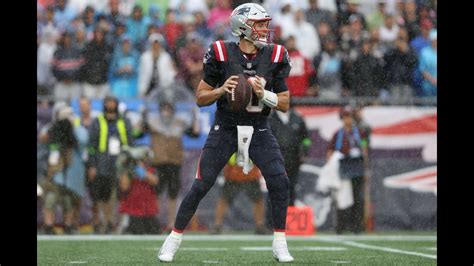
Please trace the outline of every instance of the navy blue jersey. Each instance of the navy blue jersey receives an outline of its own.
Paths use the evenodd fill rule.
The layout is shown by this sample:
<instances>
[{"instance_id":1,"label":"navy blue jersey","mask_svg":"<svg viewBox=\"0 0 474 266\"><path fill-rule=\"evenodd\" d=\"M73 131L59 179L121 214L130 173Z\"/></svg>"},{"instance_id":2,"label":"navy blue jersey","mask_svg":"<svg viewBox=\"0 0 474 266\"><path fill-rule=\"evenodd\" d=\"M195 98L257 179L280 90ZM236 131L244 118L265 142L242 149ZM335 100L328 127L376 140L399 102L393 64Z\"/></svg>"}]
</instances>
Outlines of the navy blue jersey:
<instances>
[{"instance_id":1,"label":"navy blue jersey","mask_svg":"<svg viewBox=\"0 0 474 266\"><path fill-rule=\"evenodd\" d=\"M233 75L243 74L248 77L257 75L264 78L267 81L265 89L277 93L283 92L288 90L284 80L288 75L291 69L288 52L284 46L273 44L260 48L255 56L251 56L247 55L241 51L237 43L228 41L216 41L211 44L203 60L203 79L206 83L215 88L222 86L229 77ZM252 99L244 112L239 113L235 113L231 111L225 94L217 100L216 124L219 124L224 127L234 127L237 125L244 125L259 126L265 123L270 112L270 108L262 104L253 92Z\"/></svg>"}]
</instances>

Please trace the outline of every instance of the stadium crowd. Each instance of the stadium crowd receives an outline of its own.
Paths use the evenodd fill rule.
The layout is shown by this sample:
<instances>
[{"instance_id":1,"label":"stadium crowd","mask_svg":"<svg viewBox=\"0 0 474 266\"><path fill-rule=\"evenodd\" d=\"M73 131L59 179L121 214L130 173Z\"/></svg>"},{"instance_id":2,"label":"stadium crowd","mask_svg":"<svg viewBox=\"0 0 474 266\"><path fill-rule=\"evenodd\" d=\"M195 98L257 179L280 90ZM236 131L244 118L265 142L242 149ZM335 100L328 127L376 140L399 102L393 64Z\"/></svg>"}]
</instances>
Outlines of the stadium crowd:
<instances>
[{"instance_id":1,"label":"stadium crowd","mask_svg":"<svg viewBox=\"0 0 474 266\"><path fill-rule=\"evenodd\" d=\"M109 94L121 98L143 98L155 89L179 83L194 91L201 77L203 56L211 42L219 39L234 40L229 28L229 17L232 9L246 1L218 0L110 0L94 1L72 0L37 0L38 95L50 95L59 100L77 98L81 95L91 98L102 98ZM437 73L436 69L437 49L437 10L436 0L392 0L374 1L350 0L342 1L336 0L280 1L266 0L255 2L263 5L272 16L271 26L275 29L273 39L275 43L284 44L289 51L293 67L288 80L290 92L293 97L308 96L336 100L351 96L375 97L389 101L408 102L415 97L437 96Z\"/></svg>"},{"instance_id":2,"label":"stadium crowd","mask_svg":"<svg viewBox=\"0 0 474 266\"><path fill-rule=\"evenodd\" d=\"M105 99L104 104L112 96L119 100L138 98L142 99L173 86L185 87L189 95L193 95L202 76L204 54L214 40L235 40L230 31L229 17L235 7L248 1L214 0L37 0L37 57L38 131L38 181L49 175L59 186L70 172L52 173L51 166L83 172L83 181L78 192L72 187L57 186L49 190L55 192L44 196L44 233L53 233L55 203L61 203L65 211L65 233L77 232L79 210L84 192L92 189L83 187L90 179L91 127L96 130L95 135L101 135L101 121L89 117L91 99ZM288 49L292 67L287 83L292 97L311 97L336 101L353 97L371 97L377 101L409 104L416 98L437 96L437 1L423 0L331 0L285 1L265 0L252 2L262 4L272 16L273 42L284 45ZM142 189L154 197L158 190L153 170L146 167L139 167L128 173L137 177L142 183L120 183L120 188L127 193L140 196L140 192L126 191L141 184L151 187ZM134 131L124 116L128 140L123 141L118 121L114 130L120 146L133 146L133 139L141 134ZM106 222L102 225L93 221L96 232L112 233L112 226L121 231L119 218L104 214ZM79 99L85 107L79 124L73 121L72 110L60 103ZM118 103L113 108L118 116L113 121L121 120ZM63 127L67 129L69 138L57 133ZM157 205L146 214L153 217L158 211ZM178 138L187 129L179 128ZM66 124L63 120L71 120L73 128ZM127 202L127 208L137 210ZM133 220L133 225L145 222Z\"/></svg>"}]
</instances>

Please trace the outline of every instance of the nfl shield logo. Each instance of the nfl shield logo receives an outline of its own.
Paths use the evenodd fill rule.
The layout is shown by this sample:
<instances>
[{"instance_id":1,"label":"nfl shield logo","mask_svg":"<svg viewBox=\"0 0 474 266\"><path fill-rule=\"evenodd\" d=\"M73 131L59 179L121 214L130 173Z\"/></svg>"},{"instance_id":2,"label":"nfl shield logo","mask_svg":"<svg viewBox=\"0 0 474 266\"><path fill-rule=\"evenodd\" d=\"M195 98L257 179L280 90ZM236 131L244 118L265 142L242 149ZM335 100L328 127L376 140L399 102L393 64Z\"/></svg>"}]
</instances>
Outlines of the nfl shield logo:
<instances>
[{"instance_id":1,"label":"nfl shield logo","mask_svg":"<svg viewBox=\"0 0 474 266\"><path fill-rule=\"evenodd\" d=\"M252 63L248 62L250 63L247 63L247 68L250 69L252 68Z\"/></svg>"}]
</instances>

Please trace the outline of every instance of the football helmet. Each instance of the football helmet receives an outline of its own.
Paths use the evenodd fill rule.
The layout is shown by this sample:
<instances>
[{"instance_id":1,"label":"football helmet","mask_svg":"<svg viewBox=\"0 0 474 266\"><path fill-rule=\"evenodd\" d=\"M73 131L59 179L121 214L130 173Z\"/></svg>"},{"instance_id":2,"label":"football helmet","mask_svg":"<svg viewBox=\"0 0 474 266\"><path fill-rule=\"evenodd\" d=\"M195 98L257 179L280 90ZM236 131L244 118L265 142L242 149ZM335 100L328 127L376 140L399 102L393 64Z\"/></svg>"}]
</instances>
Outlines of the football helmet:
<instances>
[{"instance_id":1,"label":"football helmet","mask_svg":"<svg viewBox=\"0 0 474 266\"><path fill-rule=\"evenodd\" d=\"M259 30L255 29L255 22L260 21L269 21L272 19L270 16L262 6L254 3L246 3L239 6L235 8L231 14L231 22L232 34L237 37L242 37L249 41L253 43L258 47L265 46L271 42L270 33L275 31L273 29Z\"/></svg>"}]
</instances>

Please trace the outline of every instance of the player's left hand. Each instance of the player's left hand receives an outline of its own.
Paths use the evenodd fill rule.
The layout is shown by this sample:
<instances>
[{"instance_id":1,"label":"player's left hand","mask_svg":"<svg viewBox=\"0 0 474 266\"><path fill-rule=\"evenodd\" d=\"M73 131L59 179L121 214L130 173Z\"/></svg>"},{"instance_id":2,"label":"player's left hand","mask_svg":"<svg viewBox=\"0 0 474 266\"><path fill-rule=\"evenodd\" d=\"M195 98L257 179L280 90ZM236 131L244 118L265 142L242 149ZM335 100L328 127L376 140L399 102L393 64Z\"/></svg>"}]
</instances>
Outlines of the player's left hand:
<instances>
[{"instance_id":1,"label":"player's left hand","mask_svg":"<svg viewBox=\"0 0 474 266\"><path fill-rule=\"evenodd\" d=\"M256 76L250 79L252 86L252 88L255 93L260 100L263 97L264 93L264 89L266 84L266 80L264 78L257 75Z\"/></svg>"}]
</instances>

